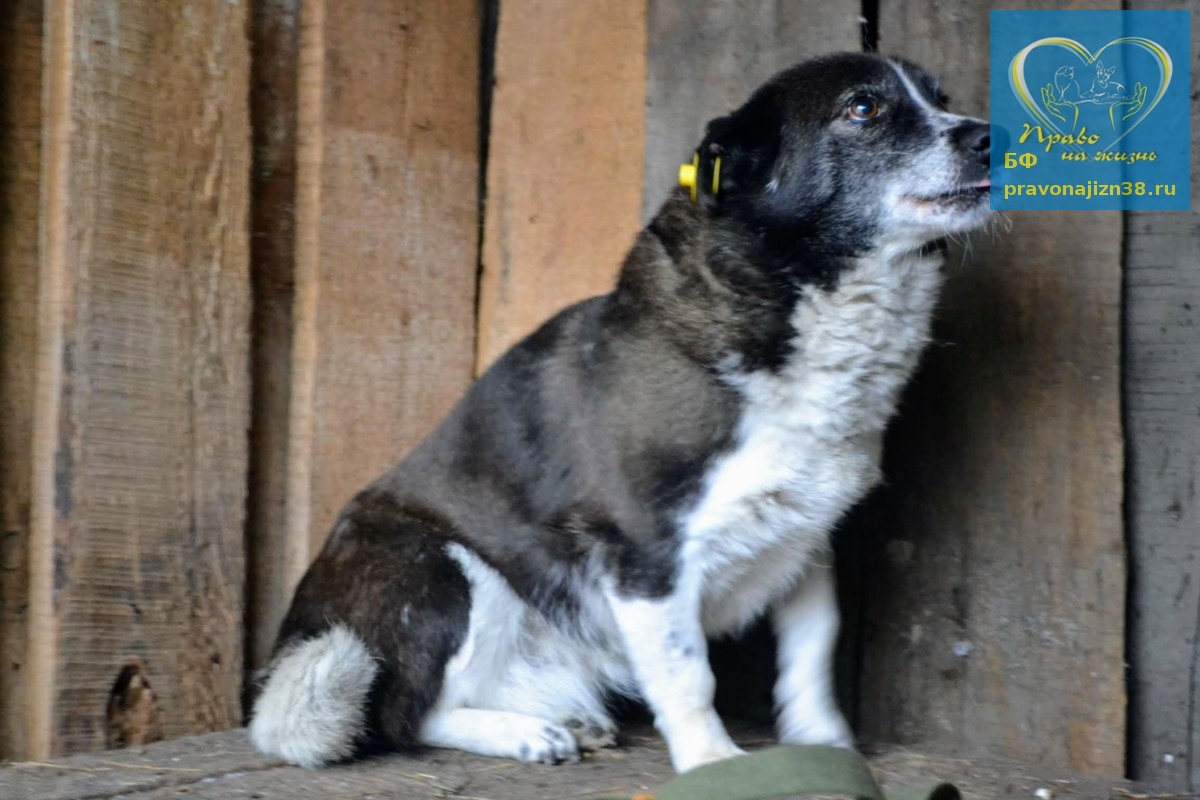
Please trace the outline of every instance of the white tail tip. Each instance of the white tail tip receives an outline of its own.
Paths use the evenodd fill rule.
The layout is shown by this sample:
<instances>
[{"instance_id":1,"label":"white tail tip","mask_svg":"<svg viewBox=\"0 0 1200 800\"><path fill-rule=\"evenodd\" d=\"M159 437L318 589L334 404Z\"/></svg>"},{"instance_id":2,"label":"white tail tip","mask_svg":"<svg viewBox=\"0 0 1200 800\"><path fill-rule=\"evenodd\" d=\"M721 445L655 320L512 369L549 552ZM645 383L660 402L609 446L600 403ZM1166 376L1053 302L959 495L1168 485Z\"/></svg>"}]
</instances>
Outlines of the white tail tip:
<instances>
[{"instance_id":1,"label":"white tail tip","mask_svg":"<svg viewBox=\"0 0 1200 800\"><path fill-rule=\"evenodd\" d=\"M365 724L365 701L379 666L360 638L348 628L337 625L317 636L284 650L271 665L268 679L255 705L249 731L252 742L259 750L303 767L313 768L351 756Z\"/></svg>"}]
</instances>

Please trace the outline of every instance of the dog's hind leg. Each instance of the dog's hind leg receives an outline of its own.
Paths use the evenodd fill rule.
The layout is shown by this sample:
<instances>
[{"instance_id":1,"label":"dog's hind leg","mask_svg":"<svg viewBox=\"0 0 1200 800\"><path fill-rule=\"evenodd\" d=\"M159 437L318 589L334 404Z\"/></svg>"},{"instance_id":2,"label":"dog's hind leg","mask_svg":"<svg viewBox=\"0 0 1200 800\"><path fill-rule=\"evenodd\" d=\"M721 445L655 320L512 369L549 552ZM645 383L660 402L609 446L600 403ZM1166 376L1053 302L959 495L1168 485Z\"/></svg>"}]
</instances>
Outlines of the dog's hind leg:
<instances>
[{"instance_id":1,"label":"dog's hind leg","mask_svg":"<svg viewBox=\"0 0 1200 800\"><path fill-rule=\"evenodd\" d=\"M464 708L432 712L424 721L419 736L421 742L430 746L459 749L481 755L502 757L553 764L563 761L575 761L579 759L579 749L576 739L565 726L519 712Z\"/></svg>"},{"instance_id":2,"label":"dog's hind leg","mask_svg":"<svg viewBox=\"0 0 1200 800\"><path fill-rule=\"evenodd\" d=\"M471 549L456 543L447 549L467 577L471 591L470 627L462 645L447 665L438 709L430 713L420 737L425 744L529 760L555 761L577 757L579 750L592 750L616 744L616 728L605 707L600 686L607 684L599 668L611 660L602 647L561 630L515 593L507 581ZM562 745L562 733L572 742Z\"/></svg>"},{"instance_id":3,"label":"dog's hind leg","mask_svg":"<svg viewBox=\"0 0 1200 800\"><path fill-rule=\"evenodd\" d=\"M467 631L470 606L469 587L461 569L448 555L445 523L433 515L402 505L382 490L368 489L353 500L342 513L326 545L302 581L283 624L276 655L254 708L250 736L259 749L303 766L317 766L351 756L364 747L395 749L415 745L422 720L438 703L447 664L462 644Z\"/></svg>"}]
</instances>

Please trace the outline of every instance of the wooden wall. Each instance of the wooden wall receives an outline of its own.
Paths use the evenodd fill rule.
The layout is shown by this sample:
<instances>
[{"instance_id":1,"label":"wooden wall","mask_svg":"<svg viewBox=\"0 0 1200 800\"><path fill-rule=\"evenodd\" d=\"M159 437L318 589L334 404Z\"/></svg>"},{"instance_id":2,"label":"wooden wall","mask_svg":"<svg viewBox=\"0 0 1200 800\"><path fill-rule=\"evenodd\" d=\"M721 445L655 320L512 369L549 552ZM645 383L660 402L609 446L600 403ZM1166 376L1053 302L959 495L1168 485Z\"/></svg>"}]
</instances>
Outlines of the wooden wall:
<instances>
[{"instance_id":1,"label":"wooden wall","mask_svg":"<svg viewBox=\"0 0 1200 800\"><path fill-rule=\"evenodd\" d=\"M1191 62L1179 75L1190 74L1192 175L1190 212L1130 212L1126 214L1124 247L1124 308L1125 428L1128 445L1126 514L1129 564L1131 573L1129 610L1130 769L1134 776L1171 790L1200 792L1200 649L1200 498L1196 489L1200 481L1200 173L1196 168L1200 137L1200 0L1174 0L1170 2L1130 3L1132 7L1188 9L1192 12Z\"/></svg>"},{"instance_id":2,"label":"wooden wall","mask_svg":"<svg viewBox=\"0 0 1200 800\"><path fill-rule=\"evenodd\" d=\"M479 6L476 0L446 0L436 3L383 0L345 2L274 0L258 7L254 28L258 168L255 173L256 396L251 439L254 457L247 545L253 556L249 640L251 667L264 664L295 584L323 542L336 513L351 495L426 434L470 382L474 365L479 163Z\"/></svg>"},{"instance_id":3,"label":"wooden wall","mask_svg":"<svg viewBox=\"0 0 1200 800\"><path fill-rule=\"evenodd\" d=\"M125 729L123 697L117 697L111 729L105 712L119 674L146 704L146 727L173 736L231 726L241 718L238 695L242 665L243 517L248 406L248 208L249 136L246 95L249 64L242 5L183 1L166 12L154 2L23 1L4 8L4 173L17 179L6 185L3 262L4 348L4 477L3 669L0 753L38 758L140 736Z\"/></svg>"},{"instance_id":4,"label":"wooden wall","mask_svg":"<svg viewBox=\"0 0 1200 800\"><path fill-rule=\"evenodd\" d=\"M1120 774L1125 762L1124 612L1125 564L1121 513L1123 459L1120 411L1120 212L1010 213L1012 231L1002 236L976 236L969 258L952 248L948 283L935 325L934 342L889 434L884 464L889 486L875 497L872 530L863 532L864 596L861 725L867 737L911 743L933 741L1035 761L1060 763L1090 774ZM986 117L989 85L985 68L960 69L987 51L989 9L975 2L919 4L880 0L879 49L921 61L937 73L959 110ZM1089 8L1118 8L1117 2L1095 2Z\"/></svg>"},{"instance_id":5,"label":"wooden wall","mask_svg":"<svg viewBox=\"0 0 1200 800\"><path fill-rule=\"evenodd\" d=\"M859 1L768 3L743 0L736 2L680 2L676 0L650 0L647 4L646 167L643 182L643 219L650 219L676 184L679 162L688 161L703 135L707 122L737 108L762 81L810 54L860 49L861 30ZM762 725L773 718L773 639L765 622L750 631L740 642L716 642L709 653L718 677L718 709ZM845 637L840 658L841 692L847 709L853 707L856 695L857 647L853 637ZM856 607L858 599L851 587L842 586L843 606Z\"/></svg>"},{"instance_id":6,"label":"wooden wall","mask_svg":"<svg viewBox=\"0 0 1200 800\"><path fill-rule=\"evenodd\" d=\"M705 123L739 106L765 79L810 54L861 49L860 0L835 0L828 2L765 3L754 0L683 2L679 0L647 0L646 168L643 181L644 219L650 219L676 184L678 163L686 160L703 135Z\"/></svg>"},{"instance_id":7,"label":"wooden wall","mask_svg":"<svg viewBox=\"0 0 1200 800\"><path fill-rule=\"evenodd\" d=\"M488 142L487 195L480 289L477 367L479 371L563 305L604 292L610 287L626 251L639 227L645 76L645 0L532 0L501 4L495 50L493 90Z\"/></svg>"},{"instance_id":8,"label":"wooden wall","mask_svg":"<svg viewBox=\"0 0 1200 800\"><path fill-rule=\"evenodd\" d=\"M747 0L349 0L180 1L167 10L149 0L13 0L0 15L0 338L0 757L40 757L105 745L114 706L121 742L237 725L243 672L264 665L292 588L351 493L421 438L493 357L563 304L608 288L638 227L657 208L708 119L727 112L767 76L806 55L873 45L939 71L960 111L987 114L987 8L970 0L764 3ZM1197 505L1190 487L1200 466L1196 394L1199 227L1193 214L1012 213L1012 232L975 238L970 255L955 250L936 340L888 438L887 487L848 520L838 542L844 613L843 697L864 737L1002 755L1109 775L1126 771L1128 679L1128 768L1172 788L1200 785L1194 751ZM118 672L132 663L140 690L109 699ZM1127 554L1131 591L1126 635Z\"/></svg>"},{"instance_id":9,"label":"wooden wall","mask_svg":"<svg viewBox=\"0 0 1200 800\"><path fill-rule=\"evenodd\" d=\"M28 677L29 572L28 565L30 541L32 429L33 425L38 276L38 223L41 138L41 74L43 9L41 0L16 0L0 13L0 176L4 176L0 197L0 758L28 751L25 712Z\"/></svg>"},{"instance_id":10,"label":"wooden wall","mask_svg":"<svg viewBox=\"0 0 1200 800\"><path fill-rule=\"evenodd\" d=\"M888 487L851 518L842 534L847 700L866 738L955 747L1065 764L1086 772L1117 775L1124 770L1124 577L1119 351L1121 214L1098 214L1013 215L1014 234L993 240L977 236L972 259L952 271L932 350L905 401L905 413L889 436ZM650 1L646 215L669 188L675 166L706 119L731 107L770 72L802 55L858 45L860 4L779 5ZM960 69L987 51L987 7L968 2L910 3L881 1L872 11L870 30L881 50L915 59L941 74L960 111L987 115L987 68ZM967 261L958 250L950 262Z\"/></svg>"}]
</instances>

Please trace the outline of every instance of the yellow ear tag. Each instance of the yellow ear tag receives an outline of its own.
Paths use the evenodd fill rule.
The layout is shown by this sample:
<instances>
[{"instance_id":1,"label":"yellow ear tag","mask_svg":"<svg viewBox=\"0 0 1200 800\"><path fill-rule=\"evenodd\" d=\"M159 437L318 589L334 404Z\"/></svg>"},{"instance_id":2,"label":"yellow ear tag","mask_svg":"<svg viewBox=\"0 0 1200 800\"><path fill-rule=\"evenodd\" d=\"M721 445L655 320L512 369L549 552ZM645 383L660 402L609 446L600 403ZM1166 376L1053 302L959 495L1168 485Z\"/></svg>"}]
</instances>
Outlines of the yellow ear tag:
<instances>
[{"instance_id":1,"label":"yellow ear tag","mask_svg":"<svg viewBox=\"0 0 1200 800\"><path fill-rule=\"evenodd\" d=\"M679 184L690 189L690 195L693 202L697 201L698 197L698 184L699 156L697 152L693 159L692 163L680 165L678 177Z\"/></svg>"},{"instance_id":2,"label":"yellow ear tag","mask_svg":"<svg viewBox=\"0 0 1200 800\"><path fill-rule=\"evenodd\" d=\"M721 159L719 156L715 158L713 170L712 189L712 193L715 197L719 191L719 187L721 164Z\"/></svg>"}]
</instances>

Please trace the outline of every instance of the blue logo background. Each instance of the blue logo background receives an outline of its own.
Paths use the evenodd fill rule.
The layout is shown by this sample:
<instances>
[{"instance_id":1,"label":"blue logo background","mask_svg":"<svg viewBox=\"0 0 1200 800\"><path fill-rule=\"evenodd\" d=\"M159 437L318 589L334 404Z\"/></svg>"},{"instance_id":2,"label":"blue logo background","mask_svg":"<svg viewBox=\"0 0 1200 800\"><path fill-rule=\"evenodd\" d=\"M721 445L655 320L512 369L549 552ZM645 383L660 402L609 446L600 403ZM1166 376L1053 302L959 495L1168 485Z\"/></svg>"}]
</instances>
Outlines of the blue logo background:
<instances>
[{"instance_id":1,"label":"blue logo background","mask_svg":"<svg viewBox=\"0 0 1200 800\"><path fill-rule=\"evenodd\" d=\"M993 209L1188 209L1190 205L1190 13L1186 11L992 11L990 15L990 113L992 126L991 203ZM1169 54L1170 73L1166 69L1161 53Z\"/></svg>"}]
</instances>

